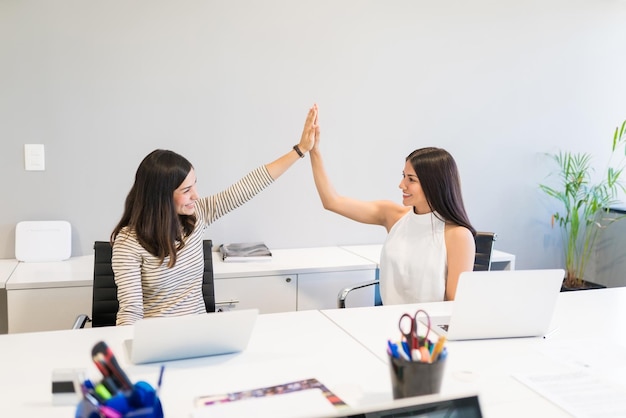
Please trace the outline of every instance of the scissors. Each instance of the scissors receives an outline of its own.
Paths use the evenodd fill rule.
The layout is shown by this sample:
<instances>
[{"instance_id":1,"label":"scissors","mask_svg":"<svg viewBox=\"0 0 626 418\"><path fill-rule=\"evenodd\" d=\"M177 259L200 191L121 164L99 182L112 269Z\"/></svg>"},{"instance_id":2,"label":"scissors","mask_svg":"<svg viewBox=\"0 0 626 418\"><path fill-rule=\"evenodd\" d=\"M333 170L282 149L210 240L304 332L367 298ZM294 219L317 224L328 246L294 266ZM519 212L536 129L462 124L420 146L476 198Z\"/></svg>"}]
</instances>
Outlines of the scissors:
<instances>
[{"instance_id":1,"label":"scissors","mask_svg":"<svg viewBox=\"0 0 626 418\"><path fill-rule=\"evenodd\" d=\"M428 319L429 324L430 322L430 316L423 310L419 308L412 317L409 313L403 313L400 318L398 326L401 333L404 337L409 346L410 350L418 349L420 345L420 339L418 333L418 321L417 316L421 313L425 314ZM429 341L427 340L430 330L430 326L427 326L426 334L422 341Z\"/></svg>"}]
</instances>

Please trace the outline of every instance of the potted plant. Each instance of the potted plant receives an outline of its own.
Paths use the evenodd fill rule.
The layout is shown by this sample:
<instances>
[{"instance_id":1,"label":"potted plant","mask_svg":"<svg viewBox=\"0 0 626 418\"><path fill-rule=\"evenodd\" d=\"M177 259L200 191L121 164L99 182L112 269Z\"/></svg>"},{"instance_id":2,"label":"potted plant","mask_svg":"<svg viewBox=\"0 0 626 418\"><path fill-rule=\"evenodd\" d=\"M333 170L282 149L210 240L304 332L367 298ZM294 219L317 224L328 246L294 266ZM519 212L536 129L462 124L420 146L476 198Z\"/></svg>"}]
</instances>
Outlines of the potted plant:
<instances>
[{"instance_id":1,"label":"potted plant","mask_svg":"<svg viewBox=\"0 0 626 418\"><path fill-rule=\"evenodd\" d=\"M556 185L540 184L540 189L549 196L559 201L563 207L552 215L552 227L557 222L561 230L564 249L566 275L563 286L564 289L584 288L588 280L584 277L588 262L600 233L610 224L620 217L607 216L611 206L616 204L619 193L626 190L621 180L626 164L625 160L626 150L626 121L615 129L609 162L605 171L594 178L595 171L591 165L592 156L588 153L574 153L567 151L562 151L556 154L546 154L558 165L558 171L550 175L559 179Z\"/></svg>"}]
</instances>

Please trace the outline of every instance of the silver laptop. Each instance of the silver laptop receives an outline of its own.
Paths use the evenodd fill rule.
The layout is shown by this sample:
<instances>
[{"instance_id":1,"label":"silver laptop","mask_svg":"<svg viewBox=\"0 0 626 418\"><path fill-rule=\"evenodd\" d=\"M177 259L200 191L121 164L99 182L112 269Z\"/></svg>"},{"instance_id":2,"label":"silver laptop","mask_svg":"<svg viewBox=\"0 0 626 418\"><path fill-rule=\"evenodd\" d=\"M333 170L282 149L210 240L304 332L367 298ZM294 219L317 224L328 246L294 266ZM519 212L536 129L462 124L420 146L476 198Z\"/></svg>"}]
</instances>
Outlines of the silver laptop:
<instances>
[{"instance_id":1,"label":"silver laptop","mask_svg":"<svg viewBox=\"0 0 626 418\"><path fill-rule=\"evenodd\" d=\"M246 347L251 336L258 313L258 309L249 309L234 311L172 317L143 319L135 323L133 339L125 341L125 347L131 363L138 364L217 355L243 351Z\"/></svg>"},{"instance_id":2,"label":"silver laptop","mask_svg":"<svg viewBox=\"0 0 626 418\"><path fill-rule=\"evenodd\" d=\"M563 269L546 269L542 270L515 270L464 272L460 276L451 315L446 317L431 317L431 330L440 335L445 335L448 340L461 340L541 336L548 332L565 273ZM421 317L420 322L425 322L425 318Z\"/></svg>"}]
</instances>

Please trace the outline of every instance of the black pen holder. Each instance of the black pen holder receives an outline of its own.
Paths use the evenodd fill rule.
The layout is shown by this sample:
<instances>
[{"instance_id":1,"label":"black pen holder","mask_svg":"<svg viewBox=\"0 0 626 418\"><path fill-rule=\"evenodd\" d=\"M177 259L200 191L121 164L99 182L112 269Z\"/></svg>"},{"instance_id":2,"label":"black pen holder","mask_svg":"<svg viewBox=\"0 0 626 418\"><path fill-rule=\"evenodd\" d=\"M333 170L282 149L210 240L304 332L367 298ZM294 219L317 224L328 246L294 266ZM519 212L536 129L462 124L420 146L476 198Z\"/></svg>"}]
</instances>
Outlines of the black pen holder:
<instances>
[{"instance_id":1,"label":"black pen holder","mask_svg":"<svg viewBox=\"0 0 626 418\"><path fill-rule=\"evenodd\" d=\"M78 418L97 418L114 416L116 411L122 418L164 418L161 402L151 385L143 381L139 381L133 385L132 391L119 392L99 405L95 405L86 399L84 399L78 404L75 417ZM108 407L113 411L107 414Z\"/></svg>"},{"instance_id":2,"label":"black pen holder","mask_svg":"<svg viewBox=\"0 0 626 418\"><path fill-rule=\"evenodd\" d=\"M446 361L445 359L441 359L432 363L417 361L411 361L401 358L396 358L389 355L389 360L393 394L393 399L399 399L408 397L439 393L443 378Z\"/></svg>"}]
</instances>

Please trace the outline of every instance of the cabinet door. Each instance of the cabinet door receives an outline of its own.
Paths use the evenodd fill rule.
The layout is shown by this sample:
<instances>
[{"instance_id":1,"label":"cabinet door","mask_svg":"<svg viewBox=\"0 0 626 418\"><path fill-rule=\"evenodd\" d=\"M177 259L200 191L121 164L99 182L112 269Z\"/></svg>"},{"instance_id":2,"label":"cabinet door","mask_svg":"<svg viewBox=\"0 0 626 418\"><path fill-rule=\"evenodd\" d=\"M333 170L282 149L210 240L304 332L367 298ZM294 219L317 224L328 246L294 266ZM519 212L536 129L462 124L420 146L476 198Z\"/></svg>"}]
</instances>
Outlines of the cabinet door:
<instances>
[{"instance_id":1,"label":"cabinet door","mask_svg":"<svg viewBox=\"0 0 626 418\"><path fill-rule=\"evenodd\" d=\"M92 286L76 286L70 287L31 289L12 289L7 291L7 311L8 333L17 333L71 329L76 317L80 314L86 314L91 315L92 303Z\"/></svg>"},{"instance_id":2,"label":"cabinet door","mask_svg":"<svg viewBox=\"0 0 626 418\"><path fill-rule=\"evenodd\" d=\"M298 299L297 310L323 309L328 309L337 308L337 297L341 289L372 280L376 279L376 269L370 270L344 271L339 272L300 274L298 276ZM367 306L374 306L374 294L375 286L368 286L351 292L346 300L346 307Z\"/></svg>"},{"instance_id":3,"label":"cabinet door","mask_svg":"<svg viewBox=\"0 0 626 418\"><path fill-rule=\"evenodd\" d=\"M216 304L216 310L229 311L227 310L258 308L260 313L270 313L292 311L296 309L297 275L282 275L280 276L273 276L251 277L216 279L214 281Z\"/></svg>"}]
</instances>

